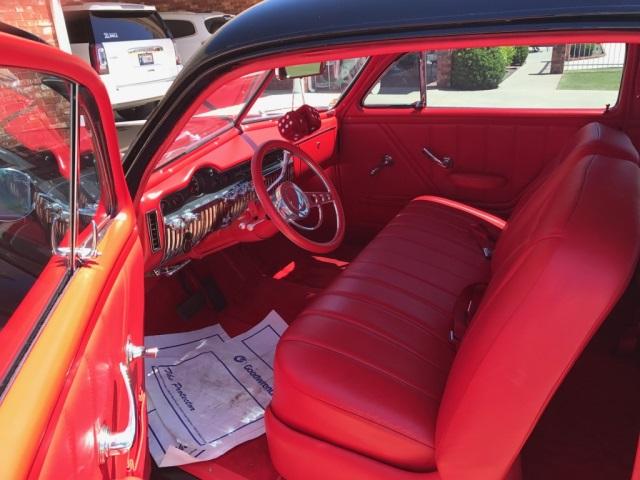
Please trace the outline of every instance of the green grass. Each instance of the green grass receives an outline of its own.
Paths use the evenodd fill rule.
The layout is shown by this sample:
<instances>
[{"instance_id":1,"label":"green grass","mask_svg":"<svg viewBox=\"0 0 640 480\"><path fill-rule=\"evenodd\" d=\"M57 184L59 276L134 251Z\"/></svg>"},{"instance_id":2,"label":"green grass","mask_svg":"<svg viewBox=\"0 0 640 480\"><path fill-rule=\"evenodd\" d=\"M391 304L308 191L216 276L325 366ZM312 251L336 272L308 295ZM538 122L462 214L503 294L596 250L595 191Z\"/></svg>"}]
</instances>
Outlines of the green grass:
<instances>
[{"instance_id":1,"label":"green grass","mask_svg":"<svg viewBox=\"0 0 640 480\"><path fill-rule=\"evenodd\" d=\"M570 71L565 72L561 78L558 87L559 90L619 90L622 76L622 68L604 68L597 69Z\"/></svg>"}]
</instances>

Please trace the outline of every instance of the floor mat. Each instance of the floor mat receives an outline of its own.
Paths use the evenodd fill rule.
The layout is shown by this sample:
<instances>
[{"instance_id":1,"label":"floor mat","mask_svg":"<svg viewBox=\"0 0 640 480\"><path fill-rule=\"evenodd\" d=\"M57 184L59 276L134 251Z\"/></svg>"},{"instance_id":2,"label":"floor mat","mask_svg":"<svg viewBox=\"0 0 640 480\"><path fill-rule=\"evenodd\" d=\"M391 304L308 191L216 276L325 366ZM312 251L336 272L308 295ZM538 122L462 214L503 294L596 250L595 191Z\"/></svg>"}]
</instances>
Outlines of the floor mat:
<instances>
[{"instance_id":1,"label":"floor mat","mask_svg":"<svg viewBox=\"0 0 640 480\"><path fill-rule=\"evenodd\" d=\"M216 458L240 444L264 434L263 416L273 394L273 360L276 344L288 324L273 310L262 322L243 334L230 338L219 324L198 331L145 338L146 344L160 347L158 358L145 361L149 407L150 450L157 464L161 467L180 465Z\"/></svg>"}]
</instances>

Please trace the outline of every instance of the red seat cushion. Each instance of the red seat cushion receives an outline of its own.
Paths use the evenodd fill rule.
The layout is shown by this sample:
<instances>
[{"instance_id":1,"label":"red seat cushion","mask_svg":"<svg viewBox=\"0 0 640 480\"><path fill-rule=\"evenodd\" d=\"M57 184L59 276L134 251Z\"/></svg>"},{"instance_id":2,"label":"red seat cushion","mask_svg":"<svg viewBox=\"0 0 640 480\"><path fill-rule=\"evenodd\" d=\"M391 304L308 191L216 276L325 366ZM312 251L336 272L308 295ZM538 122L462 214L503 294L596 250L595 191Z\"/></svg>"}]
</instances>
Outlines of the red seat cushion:
<instances>
[{"instance_id":1,"label":"red seat cushion","mask_svg":"<svg viewBox=\"0 0 640 480\"><path fill-rule=\"evenodd\" d=\"M361 254L333 285L296 320L281 340L276 357L276 393L272 406L274 415L292 427L329 442L408 470L426 471L435 469L434 439L437 414L449 370L455 354L455 346L449 339L453 309L462 291L469 285L488 281L490 263L484 256L473 229L480 221L476 216L424 199L417 199L404 209Z\"/></svg>"}]
</instances>

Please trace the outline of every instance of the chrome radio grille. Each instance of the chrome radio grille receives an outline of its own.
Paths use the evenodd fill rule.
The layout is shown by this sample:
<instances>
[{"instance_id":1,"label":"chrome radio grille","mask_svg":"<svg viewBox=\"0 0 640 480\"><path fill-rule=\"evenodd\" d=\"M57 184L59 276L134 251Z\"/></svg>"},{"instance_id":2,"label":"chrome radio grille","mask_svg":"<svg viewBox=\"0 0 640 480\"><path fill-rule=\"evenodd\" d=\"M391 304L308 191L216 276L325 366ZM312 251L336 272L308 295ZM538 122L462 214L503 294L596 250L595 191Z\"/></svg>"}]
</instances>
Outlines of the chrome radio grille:
<instances>
[{"instance_id":1,"label":"chrome radio grille","mask_svg":"<svg viewBox=\"0 0 640 480\"><path fill-rule=\"evenodd\" d=\"M257 199L251 180L247 178L236 182L218 191L204 194L186 203L176 211L164 216L164 231L165 235L163 265L175 257L189 251L206 236L213 232L227 227L245 212L250 202ZM293 166L289 163L284 174L279 164L276 168L265 169L265 184L270 188L285 181L293 178Z\"/></svg>"}]
</instances>

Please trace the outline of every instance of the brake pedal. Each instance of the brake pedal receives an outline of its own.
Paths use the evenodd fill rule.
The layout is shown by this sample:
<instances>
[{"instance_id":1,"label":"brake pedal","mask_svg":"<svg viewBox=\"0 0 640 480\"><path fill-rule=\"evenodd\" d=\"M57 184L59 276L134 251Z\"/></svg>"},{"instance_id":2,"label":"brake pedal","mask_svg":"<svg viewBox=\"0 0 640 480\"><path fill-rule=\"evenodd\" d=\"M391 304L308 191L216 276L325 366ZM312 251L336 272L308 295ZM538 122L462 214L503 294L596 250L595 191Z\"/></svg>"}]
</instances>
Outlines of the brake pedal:
<instances>
[{"instance_id":1,"label":"brake pedal","mask_svg":"<svg viewBox=\"0 0 640 480\"><path fill-rule=\"evenodd\" d=\"M228 304L226 299L223 293L213 278L209 277L202 281L202 287L204 292L212 307L217 311L221 311L225 309Z\"/></svg>"},{"instance_id":2,"label":"brake pedal","mask_svg":"<svg viewBox=\"0 0 640 480\"><path fill-rule=\"evenodd\" d=\"M182 320L187 321L197 314L206 304L206 300L205 295L201 292L196 292L176 307L178 315Z\"/></svg>"}]
</instances>

